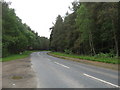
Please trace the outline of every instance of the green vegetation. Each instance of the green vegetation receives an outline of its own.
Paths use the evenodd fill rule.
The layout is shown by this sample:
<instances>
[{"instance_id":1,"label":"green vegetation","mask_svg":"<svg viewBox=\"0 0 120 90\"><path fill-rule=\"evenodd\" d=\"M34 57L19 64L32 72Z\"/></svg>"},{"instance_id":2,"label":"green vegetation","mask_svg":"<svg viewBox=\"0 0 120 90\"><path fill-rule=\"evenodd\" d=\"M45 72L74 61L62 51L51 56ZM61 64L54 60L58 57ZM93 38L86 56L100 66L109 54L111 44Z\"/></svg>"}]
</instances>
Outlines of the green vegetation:
<instances>
[{"instance_id":1,"label":"green vegetation","mask_svg":"<svg viewBox=\"0 0 120 90\"><path fill-rule=\"evenodd\" d=\"M94 56L92 57L95 58L90 60L94 60L113 63L117 63L118 62L110 59L112 58L106 58L96 59L95 56L101 54L106 55L106 53L109 53L110 57L117 57L117 59L120 55L120 31L118 27L119 23L118 22L118 6L120 6L120 4L116 2L83 2L78 2L76 1L72 3L72 8L69 9L72 10L72 13L68 13L68 11L65 16L58 15L58 16L54 25L50 28L51 32L50 39L50 48L52 51L59 52L71 53L80 55L81 58L86 59L88 59L93 58L88 56ZM81 55L85 55L86 57L83 58Z\"/></svg>"},{"instance_id":2,"label":"green vegetation","mask_svg":"<svg viewBox=\"0 0 120 90\"><path fill-rule=\"evenodd\" d=\"M116 2L94 2L89 3L85 2L86 3L75 1L72 3L72 7L70 7L70 10L72 10L72 14L67 12L65 16L64 17L60 15L56 18L56 21L50 29L51 30L50 41L48 38L44 37L40 37L37 32L34 32L27 24L23 23L21 19L17 16L14 9L8 7L10 6L5 1L1 2L0 2L1 5L2 3L2 21L2 33L2 44L0 44L1 47L2 45L2 53L3 61L7 61L26 57L31 53L29 52L24 53L26 52L24 51L33 50L49 50L56 51L53 53L56 54L70 57L90 60L117 64L120 54L120 32L119 27L118 29L119 24L118 20L120 19L118 16L119 10L118 12L118 7L120 7L120 3ZM62 52L64 53L55 53L56 52ZM21 52L24 54L19 54Z\"/></svg>"},{"instance_id":3,"label":"green vegetation","mask_svg":"<svg viewBox=\"0 0 120 90\"><path fill-rule=\"evenodd\" d=\"M26 51L20 54L16 54L12 55L2 58L2 62L4 62L14 60L25 58L29 56L32 52L36 52L34 51Z\"/></svg>"},{"instance_id":4,"label":"green vegetation","mask_svg":"<svg viewBox=\"0 0 120 90\"><path fill-rule=\"evenodd\" d=\"M19 54L21 52L23 52L27 50L48 50L49 48L49 39L44 37L40 37L37 32L33 32L35 31L31 29L27 24L21 22L23 21L17 16L16 15L15 10L11 8L9 8L9 4L4 1L2 2L0 0L0 4L2 3L2 20L1 19L0 21L2 21L2 53L2 57L6 57L12 55L13 55L13 60L14 58L15 57L19 57L19 55L18 56L16 55L14 56L13 54ZM24 55L23 56L24 58Z\"/></svg>"},{"instance_id":5,"label":"green vegetation","mask_svg":"<svg viewBox=\"0 0 120 90\"><path fill-rule=\"evenodd\" d=\"M100 54L95 56L91 56L79 55L72 54L68 54L57 52L51 52L51 54L61 56L67 57L80 59L87 60L95 61L107 63L118 64L120 64L120 62L118 62L118 59L114 58L107 57L109 56L106 54Z\"/></svg>"}]
</instances>

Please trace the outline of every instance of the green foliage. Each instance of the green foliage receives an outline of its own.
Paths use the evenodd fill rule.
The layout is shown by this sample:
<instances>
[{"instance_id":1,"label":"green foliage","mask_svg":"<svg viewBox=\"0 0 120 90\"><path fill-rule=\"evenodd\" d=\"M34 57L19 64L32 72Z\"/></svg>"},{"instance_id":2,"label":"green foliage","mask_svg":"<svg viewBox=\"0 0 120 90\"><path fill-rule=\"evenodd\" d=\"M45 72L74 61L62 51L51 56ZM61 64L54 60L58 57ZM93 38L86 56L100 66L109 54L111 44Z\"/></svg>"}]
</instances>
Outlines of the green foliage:
<instances>
[{"instance_id":1,"label":"green foliage","mask_svg":"<svg viewBox=\"0 0 120 90\"><path fill-rule=\"evenodd\" d=\"M120 42L119 37L120 31L118 27L118 3L114 2L100 2L92 3L94 2L89 3L85 2L86 3L74 2L72 3L73 7L74 8L70 8L73 12L70 14L67 13L65 17L66 18L60 18L63 17L59 15L54 26L53 25L51 29L52 31L50 37L50 46L51 50L56 51L64 52L69 53L69 49L70 51L76 54L96 56L111 57L119 57L120 55Z\"/></svg>"},{"instance_id":2,"label":"green foliage","mask_svg":"<svg viewBox=\"0 0 120 90\"><path fill-rule=\"evenodd\" d=\"M109 53L103 54L105 53L99 53L101 54L97 54L93 57L100 57L107 58L112 56L113 55Z\"/></svg>"},{"instance_id":3,"label":"green foliage","mask_svg":"<svg viewBox=\"0 0 120 90\"><path fill-rule=\"evenodd\" d=\"M109 63L116 64L120 64L119 59L106 57L103 57L107 55L103 54L105 55L101 54L102 57L89 56L83 55L82 55L68 54L56 52L51 52L51 54L62 56L73 58L76 58L86 60L96 61L100 62Z\"/></svg>"},{"instance_id":4,"label":"green foliage","mask_svg":"<svg viewBox=\"0 0 120 90\"><path fill-rule=\"evenodd\" d=\"M48 50L49 48L49 39L46 39L48 38L38 36L38 34L32 30L31 29L28 25L22 23L22 21L17 15L16 17L15 10L8 7L10 6L5 2L2 2L2 12L3 10L2 14L3 18L2 16L2 28L3 26L2 31L2 57L5 57L10 55L15 54L22 52L24 52L26 50Z\"/></svg>"},{"instance_id":5,"label":"green foliage","mask_svg":"<svg viewBox=\"0 0 120 90\"><path fill-rule=\"evenodd\" d=\"M72 54L72 51L67 49L63 51L67 54Z\"/></svg>"},{"instance_id":6,"label":"green foliage","mask_svg":"<svg viewBox=\"0 0 120 90\"><path fill-rule=\"evenodd\" d=\"M16 54L12 55L2 58L2 62L4 62L14 60L25 58L29 56L32 52L35 52L33 51L26 51L21 54Z\"/></svg>"}]
</instances>

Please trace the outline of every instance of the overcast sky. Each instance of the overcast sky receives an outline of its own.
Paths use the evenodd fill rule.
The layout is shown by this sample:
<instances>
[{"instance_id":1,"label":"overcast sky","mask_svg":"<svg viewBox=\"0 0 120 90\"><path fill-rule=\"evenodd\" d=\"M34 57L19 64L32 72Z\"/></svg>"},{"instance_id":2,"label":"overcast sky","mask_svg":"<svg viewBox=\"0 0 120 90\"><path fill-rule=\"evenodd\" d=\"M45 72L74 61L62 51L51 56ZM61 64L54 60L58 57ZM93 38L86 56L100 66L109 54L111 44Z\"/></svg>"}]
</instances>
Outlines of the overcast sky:
<instances>
[{"instance_id":1,"label":"overcast sky","mask_svg":"<svg viewBox=\"0 0 120 90\"><path fill-rule=\"evenodd\" d=\"M52 22L55 22L56 18L59 14L62 16L64 16L67 11L69 11L68 6L71 6L71 2L75 1L73 0L5 0L6 2L10 1L13 3L9 6L12 8L14 8L17 15L21 20L22 18L22 22L27 24L27 25L31 27L31 29L37 32L40 36L44 36L49 38L50 34L50 32L49 28L54 25L52 25Z\"/></svg>"}]
</instances>

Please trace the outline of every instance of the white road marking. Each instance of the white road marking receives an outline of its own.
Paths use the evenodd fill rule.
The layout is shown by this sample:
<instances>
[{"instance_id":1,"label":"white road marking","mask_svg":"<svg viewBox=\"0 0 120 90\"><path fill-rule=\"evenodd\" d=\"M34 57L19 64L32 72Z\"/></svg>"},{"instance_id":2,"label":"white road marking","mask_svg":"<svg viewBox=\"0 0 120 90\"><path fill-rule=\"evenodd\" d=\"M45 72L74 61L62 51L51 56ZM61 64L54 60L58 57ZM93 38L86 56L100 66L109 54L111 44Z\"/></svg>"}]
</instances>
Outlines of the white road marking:
<instances>
[{"instance_id":1,"label":"white road marking","mask_svg":"<svg viewBox=\"0 0 120 90\"><path fill-rule=\"evenodd\" d=\"M13 85L15 85L14 83Z\"/></svg>"},{"instance_id":2,"label":"white road marking","mask_svg":"<svg viewBox=\"0 0 120 90\"><path fill-rule=\"evenodd\" d=\"M111 85L115 87L118 87L119 89L120 86L116 85L111 83L98 78L92 76L84 73L85 76L95 79L104 83Z\"/></svg>"},{"instance_id":3,"label":"white road marking","mask_svg":"<svg viewBox=\"0 0 120 90\"><path fill-rule=\"evenodd\" d=\"M53 62L64 67L69 69L70 67L67 66L59 63L57 62Z\"/></svg>"},{"instance_id":4,"label":"white road marking","mask_svg":"<svg viewBox=\"0 0 120 90\"><path fill-rule=\"evenodd\" d=\"M51 61L49 58L48 61Z\"/></svg>"}]
</instances>

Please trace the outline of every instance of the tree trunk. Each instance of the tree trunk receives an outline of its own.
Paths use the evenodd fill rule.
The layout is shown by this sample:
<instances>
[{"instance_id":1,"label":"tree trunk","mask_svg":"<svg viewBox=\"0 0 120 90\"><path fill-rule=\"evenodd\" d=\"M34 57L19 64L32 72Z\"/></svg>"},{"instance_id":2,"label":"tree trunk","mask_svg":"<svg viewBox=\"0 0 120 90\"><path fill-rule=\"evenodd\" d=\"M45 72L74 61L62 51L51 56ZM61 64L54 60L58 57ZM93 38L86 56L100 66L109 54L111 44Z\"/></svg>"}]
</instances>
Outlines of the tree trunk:
<instances>
[{"instance_id":1,"label":"tree trunk","mask_svg":"<svg viewBox=\"0 0 120 90\"><path fill-rule=\"evenodd\" d=\"M118 41L116 37L115 30L114 32L114 39L116 52L116 57L120 56L119 55L118 45Z\"/></svg>"},{"instance_id":2,"label":"tree trunk","mask_svg":"<svg viewBox=\"0 0 120 90\"><path fill-rule=\"evenodd\" d=\"M89 43L91 51L92 54L92 47L90 35L89 36Z\"/></svg>"},{"instance_id":3,"label":"tree trunk","mask_svg":"<svg viewBox=\"0 0 120 90\"><path fill-rule=\"evenodd\" d=\"M119 54L118 43L116 32L115 33L114 21L112 20L113 29L114 39L115 45L116 57L119 57Z\"/></svg>"},{"instance_id":4,"label":"tree trunk","mask_svg":"<svg viewBox=\"0 0 120 90\"><path fill-rule=\"evenodd\" d=\"M96 54L93 43L93 40L91 31L90 30L89 37L89 42L91 50L91 51L93 54L94 56Z\"/></svg>"},{"instance_id":5,"label":"tree trunk","mask_svg":"<svg viewBox=\"0 0 120 90\"><path fill-rule=\"evenodd\" d=\"M93 42L92 33L91 36L91 41L93 53L95 55L96 54Z\"/></svg>"}]
</instances>

